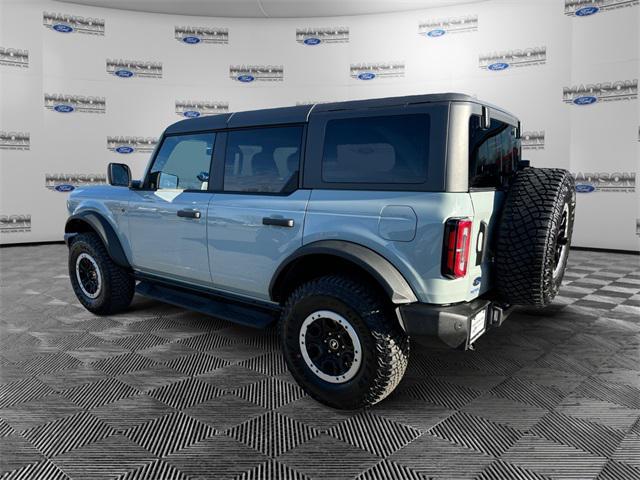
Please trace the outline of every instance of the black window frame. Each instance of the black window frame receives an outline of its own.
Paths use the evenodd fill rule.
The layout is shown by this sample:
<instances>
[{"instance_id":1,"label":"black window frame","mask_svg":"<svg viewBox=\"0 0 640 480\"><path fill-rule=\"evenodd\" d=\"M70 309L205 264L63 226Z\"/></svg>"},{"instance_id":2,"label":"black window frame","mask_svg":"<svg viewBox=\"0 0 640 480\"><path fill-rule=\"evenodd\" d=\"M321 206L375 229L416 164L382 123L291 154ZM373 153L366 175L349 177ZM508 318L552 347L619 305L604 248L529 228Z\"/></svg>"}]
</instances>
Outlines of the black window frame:
<instances>
[{"instance_id":1,"label":"black window frame","mask_svg":"<svg viewBox=\"0 0 640 480\"><path fill-rule=\"evenodd\" d=\"M201 134L205 134L214 135L212 153L209 162L209 180L206 190L192 189L186 189L181 191L184 193L212 193L213 191L211 179L217 180L212 176L214 173L214 163L217 153L219 143L219 131L213 130L207 130L203 131L194 131L164 134L153 153L152 159L145 173L141 188L136 189L142 191L157 191L159 188L150 188L150 182L153 168L164 143L168 138L175 137L182 137Z\"/></svg>"},{"instance_id":2,"label":"black window frame","mask_svg":"<svg viewBox=\"0 0 640 480\"><path fill-rule=\"evenodd\" d=\"M267 125L251 125L227 129L221 132L221 136L216 138L216 144L220 137L222 144L219 156L217 149L214 149L214 187L213 192L219 194L242 195L277 196L288 196L302 188L302 179L305 161L305 157L307 138L307 123L296 122L296 123L269 124ZM297 127L301 128L300 148L298 176L295 186L290 190L278 192L229 191L224 189L224 177L229 133L236 131L252 130L278 128L285 128L287 127Z\"/></svg>"},{"instance_id":3,"label":"black window frame","mask_svg":"<svg viewBox=\"0 0 640 480\"><path fill-rule=\"evenodd\" d=\"M449 102L435 102L422 104L412 104L400 106L341 110L316 113L311 112L308 128L308 136L306 158L304 166L302 187L306 189L338 190L423 191L441 192L445 190L445 177L447 158L447 149L449 106ZM323 179L322 172L322 162L326 129L327 124L330 120L352 118L411 115L412 114L426 114L430 116L430 131L427 172L425 181L420 183L390 183L330 182Z\"/></svg>"}]
</instances>

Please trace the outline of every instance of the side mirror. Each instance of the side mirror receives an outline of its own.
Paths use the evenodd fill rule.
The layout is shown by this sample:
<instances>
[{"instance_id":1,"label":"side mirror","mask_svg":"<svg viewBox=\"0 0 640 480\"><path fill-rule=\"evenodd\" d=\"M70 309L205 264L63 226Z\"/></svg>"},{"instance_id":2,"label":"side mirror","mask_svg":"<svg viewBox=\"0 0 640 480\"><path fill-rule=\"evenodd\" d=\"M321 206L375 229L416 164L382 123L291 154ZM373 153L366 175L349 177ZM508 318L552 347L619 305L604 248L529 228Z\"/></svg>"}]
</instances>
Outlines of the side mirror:
<instances>
[{"instance_id":1,"label":"side mirror","mask_svg":"<svg viewBox=\"0 0 640 480\"><path fill-rule=\"evenodd\" d=\"M164 172L160 172L158 180L158 189L177 189L179 181L178 176Z\"/></svg>"},{"instance_id":2,"label":"side mirror","mask_svg":"<svg viewBox=\"0 0 640 480\"><path fill-rule=\"evenodd\" d=\"M126 164L114 163L109 163L108 167L107 172L108 183L113 186L122 186L129 187L131 179L131 175L130 168Z\"/></svg>"}]
</instances>

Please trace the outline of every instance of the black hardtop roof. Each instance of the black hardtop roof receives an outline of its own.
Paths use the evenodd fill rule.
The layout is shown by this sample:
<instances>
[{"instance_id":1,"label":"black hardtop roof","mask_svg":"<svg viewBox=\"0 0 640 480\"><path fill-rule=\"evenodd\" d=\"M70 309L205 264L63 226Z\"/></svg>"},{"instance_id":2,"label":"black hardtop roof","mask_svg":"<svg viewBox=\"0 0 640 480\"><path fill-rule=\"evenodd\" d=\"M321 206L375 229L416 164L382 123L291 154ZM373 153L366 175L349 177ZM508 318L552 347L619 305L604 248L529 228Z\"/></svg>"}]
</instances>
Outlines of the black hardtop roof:
<instances>
[{"instance_id":1,"label":"black hardtop roof","mask_svg":"<svg viewBox=\"0 0 640 480\"><path fill-rule=\"evenodd\" d=\"M488 104L468 95L459 93L440 93L438 94L429 94L344 101L254 110L220 114L182 120L171 125L165 130L165 134L182 133L244 127L299 123L307 122L310 115L323 112L345 110L426 103L445 102L470 102L488 106L507 114L515 119L517 117L498 107Z\"/></svg>"}]
</instances>

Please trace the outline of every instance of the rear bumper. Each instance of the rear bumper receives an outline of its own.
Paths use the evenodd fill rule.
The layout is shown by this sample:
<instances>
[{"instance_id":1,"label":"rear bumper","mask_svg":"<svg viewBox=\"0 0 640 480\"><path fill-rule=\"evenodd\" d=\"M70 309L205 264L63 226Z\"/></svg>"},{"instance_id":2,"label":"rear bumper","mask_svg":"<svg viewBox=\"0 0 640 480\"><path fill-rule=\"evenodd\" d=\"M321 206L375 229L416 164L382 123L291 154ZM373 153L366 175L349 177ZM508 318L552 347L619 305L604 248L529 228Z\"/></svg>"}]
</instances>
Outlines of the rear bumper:
<instances>
[{"instance_id":1,"label":"rear bumper","mask_svg":"<svg viewBox=\"0 0 640 480\"><path fill-rule=\"evenodd\" d=\"M487 299L476 299L470 302L446 306L417 303L403 305L398 308L400 320L405 331L412 337L428 337L438 340L446 346L454 348L462 346L469 348L483 334L488 330L500 326L515 307L502 305Z\"/></svg>"}]
</instances>

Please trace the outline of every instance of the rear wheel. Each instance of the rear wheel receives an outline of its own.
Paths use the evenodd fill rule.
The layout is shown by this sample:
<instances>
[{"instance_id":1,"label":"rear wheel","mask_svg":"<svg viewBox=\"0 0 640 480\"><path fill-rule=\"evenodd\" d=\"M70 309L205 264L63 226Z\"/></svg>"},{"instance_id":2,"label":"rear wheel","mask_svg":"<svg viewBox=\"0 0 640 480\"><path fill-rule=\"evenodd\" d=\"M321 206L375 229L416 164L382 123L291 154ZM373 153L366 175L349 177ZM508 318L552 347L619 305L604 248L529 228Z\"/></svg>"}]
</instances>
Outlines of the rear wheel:
<instances>
[{"instance_id":1,"label":"rear wheel","mask_svg":"<svg viewBox=\"0 0 640 480\"><path fill-rule=\"evenodd\" d=\"M568 258L573 226L575 207L575 189L573 179L567 170L540 168L526 168L518 173L507 195L499 226L495 260L496 268L496 288L501 297L509 303L514 304L541 307L548 305L557 294L561 284Z\"/></svg>"},{"instance_id":2,"label":"rear wheel","mask_svg":"<svg viewBox=\"0 0 640 480\"><path fill-rule=\"evenodd\" d=\"M356 409L379 402L393 391L403 377L407 365L409 350L408 338L389 313L390 309L385 303L380 301L376 291L364 282L339 275L331 275L309 281L296 289L287 300L279 325L286 362L295 380L315 399L334 408L347 409Z\"/></svg>"},{"instance_id":3,"label":"rear wheel","mask_svg":"<svg viewBox=\"0 0 640 480\"><path fill-rule=\"evenodd\" d=\"M131 275L111 259L99 237L94 233L81 233L74 237L69 250L69 273L73 289L78 299L87 310L99 315L107 315L117 313L126 309L130 304L134 294L135 282Z\"/></svg>"}]
</instances>

